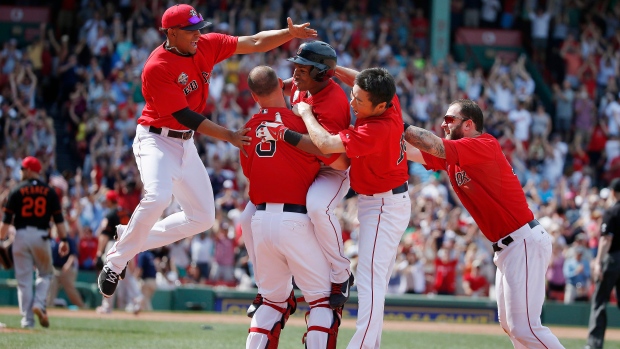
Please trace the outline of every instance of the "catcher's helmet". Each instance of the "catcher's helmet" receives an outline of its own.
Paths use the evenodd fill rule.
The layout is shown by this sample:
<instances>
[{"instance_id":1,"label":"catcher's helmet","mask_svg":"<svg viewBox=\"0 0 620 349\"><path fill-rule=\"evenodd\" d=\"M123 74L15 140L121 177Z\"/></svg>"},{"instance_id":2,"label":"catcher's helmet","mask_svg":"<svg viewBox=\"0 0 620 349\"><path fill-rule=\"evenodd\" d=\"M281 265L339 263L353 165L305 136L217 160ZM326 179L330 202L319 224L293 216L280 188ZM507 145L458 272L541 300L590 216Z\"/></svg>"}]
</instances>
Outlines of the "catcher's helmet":
<instances>
[{"instance_id":1,"label":"catcher's helmet","mask_svg":"<svg viewBox=\"0 0 620 349\"><path fill-rule=\"evenodd\" d=\"M310 76L316 81L320 82L328 80L334 75L337 62L337 56L335 50L327 43L320 41L312 41L301 44L295 57L289 58L288 61L303 65L313 66L310 72Z\"/></svg>"}]
</instances>

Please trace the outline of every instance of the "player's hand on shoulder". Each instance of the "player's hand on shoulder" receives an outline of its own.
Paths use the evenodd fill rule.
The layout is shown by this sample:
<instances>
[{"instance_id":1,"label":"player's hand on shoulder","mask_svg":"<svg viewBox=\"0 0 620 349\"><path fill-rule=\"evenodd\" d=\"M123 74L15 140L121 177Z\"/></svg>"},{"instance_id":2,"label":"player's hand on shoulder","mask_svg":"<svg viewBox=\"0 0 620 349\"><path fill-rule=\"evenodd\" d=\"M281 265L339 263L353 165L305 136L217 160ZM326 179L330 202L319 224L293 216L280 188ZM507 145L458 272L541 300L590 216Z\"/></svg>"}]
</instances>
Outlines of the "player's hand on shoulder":
<instances>
[{"instance_id":1,"label":"player's hand on shoulder","mask_svg":"<svg viewBox=\"0 0 620 349\"><path fill-rule=\"evenodd\" d=\"M229 142L238 148L239 148L242 153L247 157L248 155L245 149L244 150L244 146L249 145L252 139L251 137L246 135L251 129L249 128L242 128L242 129L232 132L232 134L231 138Z\"/></svg>"},{"instance_id":2,"label":"player's hand on shoulder","mask_svg":"<svg viewBox=\"0 0 620 349\"><path fill-rule=\"evenodd\" d=\"M312 111L312 107L307 103L303 102L299 102L292 107L292 110L294 114L301 117L308 116L313 116Z\"/></svg>"},{"instance_id":3,"label":"player's hand on shoulder","mask_svg":"<svg viewBox=\"0 0 620 349\"><path fill-rule=\"evenodd\" d=\"M284 134L288 128L280 122L269 122L263 121L259 126L256 132L256 136L260 138L262 142L273 141L278 141L283 140Z\"/></svg>"},{"instance_id":4,"label":"player's hand on shoulder","mask_svg":"<svg viewBox=\"0 0 620 349\"><path fill-rule=\"evenodd\" d=\"M287 19L289 33L294 37L304 39L309 38L313 38L318 36L317 31L309 27L311 23L307 22L302 24L295 25L292 20L289 16Z\"/></svg>"}]
</instances>

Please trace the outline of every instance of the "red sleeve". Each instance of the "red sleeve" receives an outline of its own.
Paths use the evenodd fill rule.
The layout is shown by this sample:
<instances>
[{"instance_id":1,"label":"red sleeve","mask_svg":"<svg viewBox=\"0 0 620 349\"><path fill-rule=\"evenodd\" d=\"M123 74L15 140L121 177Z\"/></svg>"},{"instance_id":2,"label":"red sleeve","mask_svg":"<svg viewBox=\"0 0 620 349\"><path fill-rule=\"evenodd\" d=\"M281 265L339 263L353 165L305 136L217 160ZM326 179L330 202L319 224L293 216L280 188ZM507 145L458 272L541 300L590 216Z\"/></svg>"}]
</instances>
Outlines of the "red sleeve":
<instances>
[{"instance_id":1,"label":"red sleeve","mask_svg":"<svg viewBox=\"0 0 620 349\"><path fill-rule=\"evenodd\" d=\"M149 104L155 109L160 116L166 116L185 108L188 107L187 99L182 90L175 84L176 80L172 75L161 62L160 64L149 66L148 70L145 71L143 81L147 82L144 86L144 94L150 96Z\"/></svg>"},{"instance_id":2,"label":"red sleeve","mask_svg":"<svg viewBox=\"0 0 620 349\"><path fill-rule=\"evenodd\" d=\"M390 134L390 127L389 123L381 122L378 120L368 120L366 123L356 126L353 130L349 129L345 129L339 132L340 137L346 150L346 153L349 158L363 156L377 152L377 148L376 143L384 141L376 135L386 135Z\"/></svg>"},{"instance_id":3,"label":"red sleeve","mask_svg":"<svg viewBox=\"0 0 620 349\"><path fill-rule=\"evenodd\" d=\"M217 33L202 34L203 38L207 39L212 46L212 51L211 51L214 55L214 63L216 64L232 56L237 48L238 41L238 37Z\"/></svg>"},{"instance_id":4,"label":"red sleeve","mask_svg":"<svg viewBox=\"0 0 620 349\"><path fill-rule=\"evenodd\" d=\"M446 158L446 162L449 164L455 164L460 166L471 165L493 161L496 155L494 149L490 146L492 142L488 142L483 136L472 138L462 138L456 141L444 139L442 140L445 148Z\"/></svg>"},{"instance_id":5,"label":"red sleeve","mask_svg":"<svg viewBox=\"0 0 620 349\"><path fill-rule=\"evenodd\" d=\"M447 168L447 163L445 159L442 159L434 156L425 152L421 151L425 164L424 167L428 170L435 170L433 171L446 170Z\"/></svg>"}]
</instances>

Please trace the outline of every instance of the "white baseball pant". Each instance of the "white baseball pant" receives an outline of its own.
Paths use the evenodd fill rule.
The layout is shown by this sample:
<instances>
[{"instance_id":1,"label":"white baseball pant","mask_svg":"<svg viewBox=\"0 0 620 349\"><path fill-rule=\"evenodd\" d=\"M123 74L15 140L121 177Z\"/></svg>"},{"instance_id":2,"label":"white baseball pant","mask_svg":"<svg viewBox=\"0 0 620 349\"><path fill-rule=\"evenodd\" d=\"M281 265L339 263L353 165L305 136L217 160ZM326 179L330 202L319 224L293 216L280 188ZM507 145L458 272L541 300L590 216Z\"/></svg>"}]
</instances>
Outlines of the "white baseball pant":
<instances>
[{"instance_id":1,"label":"white baseball pant","mask_svg":"<svg viewBox=\"0 0 620 349\"><path fill-rule=\"evenodd\" d=\"M398 194L394 194L390 191L372 196L358 195L358 218L360 225L359 232L358 261L356 279L358 298L358 312L356 326L356 331L346 349L380 348L385 299L388 283L395 261L398 245L409 223L411 212L411 201L407 192Z\"/></svg>"},{"instance_id":2,"label":"white baseball pant","mask_svg":"<svg viewBox=\"0 0 620 349\"><path fill-rule=\"evenodd\" d=\"M341 227L338 219L334 211L349 190L350 185L348 171L335 170L327 166L322 166L316 178L309 188L306 199L306 206L308 210L308 214L314 226L314 230L322 250L331 265L330 280L334 283L342 283L348 280L350 272L350 261L345 257ZM240 218L244 241L251 262L254 266L256 262L253 246L251 224L252 215L257 211L253 203L248 202ZM255 280L257 287L259 282Z\"/></svg>"},{"instance_id":3,"label":"white baseball pant","mask_svg":"<svg viewBox=\"0 0 620 349\"><path fill-rule=\"evenodd\" d=\"M552 238L543 228L540 224L532 228L526 224L509 235L515 240L507 246L500 243L502 250L495 253L494 262L497 266L496 279L497 301L500 325L509 336L515 349L533 349L537 348L552 349L564 348L555 335L547 327L542 326L540 317L545 296L545 276L552 253Z\"/></svg>"},{"instance_id":4,"label":"white baseball pant","mask_svg":"<svg viewBox=\"0 0 620 349\"><path fill-rule=\"evenodd\" d=\"M107 266L119 274L130 259L140 252L150 249L163 246L207 230L215 223L215 212L213 192L209 177L195 146L193 139L184 140L151 133L146 126L138 125L133 147L134 154L144 187L145 194L130 219L125 231L107 255ZM173 193L183 210L158 221L162 213L168 207Z\"/></svg>"},{"instance_id":5,"label":"white baseball pant","mask_svg":"<svg viewBox=\"0 0 620 349\"><path fill-rule=\"evenodd\" d=\"M331 291L331 283L328 277L330 266L323 253L315 235L310 218L304 214L283 212L283 204L275 204L267 203L265 211L256 211L251 220L253 245L256 259L255 276L259 289L265 301L281 308L286 308L286 302L292 291L291 277L295 276L295 281L308 303L322 299L326 303ZM268 306L260 306L253 317L250 326L271 330L276 322L281 319L282 314ZM312 308L310 315L308 325L330 328L333 320L333 310L325 308ZM312 349L325 348L327 341L327 332L311 331L306 339L307 347ZM246 348L264 348L268 337L263 333L251 332L247 337Z\"/></svg>"}]
</instances>

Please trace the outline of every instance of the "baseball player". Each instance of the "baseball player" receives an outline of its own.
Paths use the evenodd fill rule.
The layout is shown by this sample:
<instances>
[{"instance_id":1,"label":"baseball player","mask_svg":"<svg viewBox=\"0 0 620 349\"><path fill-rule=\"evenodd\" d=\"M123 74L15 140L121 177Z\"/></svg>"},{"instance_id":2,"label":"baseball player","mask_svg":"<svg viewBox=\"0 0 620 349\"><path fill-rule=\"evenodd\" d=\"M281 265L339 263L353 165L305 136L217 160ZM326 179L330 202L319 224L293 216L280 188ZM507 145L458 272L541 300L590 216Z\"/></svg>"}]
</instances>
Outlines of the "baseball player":
<instances>
[{"instance_id":1,"label":"baseball player","mask_svg":"<svg viewBox=\"0 0 620 349\"><path fill-rule=\"evenodd\" d=\"M350 104L357 118L354 127L332 135L318 123L309 104L301 102L292 107L295 114L300 115L308 129L311 141L325 154L344 153L351 159L350 180L352 189L359 194L358 202L359 238L359 256L356 276L359 302L356 331L347 348L380 348L385 297L388 281L394 265L398 245L410 219L411 203L408 193L408 171L402 129L402 114L393 77L383 68L371 68L359 72L338 66L335 75L352 87ZM270 126L266 140L281 140L281 135L295 132L287 129L285 125Z\"/></svg>"},{"instance_id":2,"label":"baseball player","mask_svg":"<svg viewBox=\"0 0 620 349\"><path fill-rule=\"evenodd\" d=\"M59 255L64 257L69 251L65 227L59 198L54 190L39 179L39 174L42 168L41 164L37 158L29 156L23 159L21 166L21 176L22 182L10 192L6 203L3 209L4 217L0 227L0 240L6 238L10 224L17 230L13 247L13 253L15 273L18 283L18 301L22 317L21 328L34 328L34 314L38 317L39 322L42 327L49 327L49 320L46 310L46 299L54 271L50 243L50 219L53 218L57 229L57 235L60 240L58 247ZM32 273L34 267L37 272L33 295L33 280Z\"/></svg>"},{"instance_id":3,"label":"baseball player","mask_svg":"<svg viewBox=\"0 0 620 349\"><path fill-rule=\"evenodd\" d=\"M308 190L307 201L308 215L312 221L315 233L323 251L331 265L330 277L332 285L330 299L330 305L334 308L343 306L349 297L349 289L353 282L353 276L350 271L350 262L344 254L341 228L334 210L349 190L350 183L346 169L331 166L339 157L338 153L325 157L321 157L322 165L317 177ZM284 93L289 96L292 105L303 101L311 105L318 122L333 134L349 127L351 119L348 101L345 93L339 85L332 80L337 62L336 52L330 45L321 41L312 41L301 44L296 56L288 59L295 64L293 77L284 81ZM254 253L251 244L251 218L255 211L254 203L249 202L241 216L242 230L250 244L245 243L251 260L255 264ZM317 147L309 140L292 144L303 150L313 152ZM247 313L250 318L263 299L259 293Z\"/></svg>"},{"instance_id":4,"label":"baseball player","mask_svg":"<svg viewBox=\"0 0 620 349\"><path fill-rule=\"evenodd\" d=\"M250 119L246 125L256 136L246 148L248 157L241 157L241 166L250 184L249 195L256 208L251 221L253 246L256 260L255 275L260 292L263 296L263 306L259 307L252 318L250 331L246 343L246 348L277 348L280 334L290 314L295 312L296 302L291 281L292 275L311 308L307 320L308 329L304 337L306 348L319 349L335 349L341 311L331 309L328 303L331 290L329 275L331 268L313 231L313 225L307 214L306 199L308 189L315 179L320 167L317 157L283 142L268 141L262 142L257 133L270 122L277 121L301 133L306 133L305 125L287 107L282 90L283 83L272 68L265 66L253 68L248 77L248 83L254 98L261 107L260 111Z\"/></svg>"},{"instance_id":5,"label":"baseball player","mask_svg":"<svg viewBox=\"0 0 620 349\"><path fill-rule=\"evenodd\" d=\"M133 146L134 153L144 187L145 194L118 240L107 254L107 262L98 278L99 291L107 298L114 293L121 272L129 260L140 252L162 246L209 229L214 224L215 214L213 193L207 172L199 156L192 138L194 131L227 141L240 148L251 139L245 135L247 130L231 131L212 122L200 114L204 109L207 100L210 78L214 65L233 55L268 51L296 37L304 39L316 36L316 31L307 27L309 23L294 25L289 17L287 29L264 31L252 36L237 37L214 33L201 35L200 30L210 24L189 5L181 4L167 8L162 17L162 30L168 39L153 51L146 61L142 77L142 89L146 104L139 119ZM167 206L173 194L184 211L173 214L158 222L158 218Z\"/></svg>"},{"instance_id":6,"label":"baseball player","mask_svg":"<svg viewBox=\"0 0 620 349\"><path fill-rule=\"evenodd\" d=\"M564 348L547 327L542 326L540 317L545 295L545 275L552 253L552 238L535 219L527 204L524 193L519 182L496 139L483 131L483 114L478 105L470 100L456 100L450 104L442 124L446 137L442 139L431 132L421 128L405 124L405 140L415 147L407 146L408 160L419 162L429 169L447 171L453 189L484 235L492 242L495 253L494 262L497 267L496 280L497 300L500 324L511 340L515 348L544 348L549 349Z\"/></svg>"}]
</instances>

